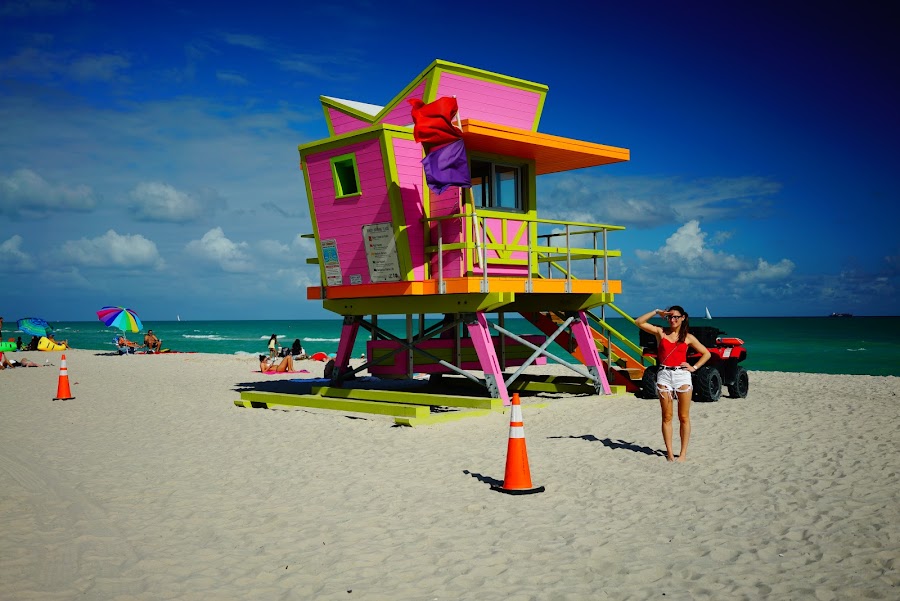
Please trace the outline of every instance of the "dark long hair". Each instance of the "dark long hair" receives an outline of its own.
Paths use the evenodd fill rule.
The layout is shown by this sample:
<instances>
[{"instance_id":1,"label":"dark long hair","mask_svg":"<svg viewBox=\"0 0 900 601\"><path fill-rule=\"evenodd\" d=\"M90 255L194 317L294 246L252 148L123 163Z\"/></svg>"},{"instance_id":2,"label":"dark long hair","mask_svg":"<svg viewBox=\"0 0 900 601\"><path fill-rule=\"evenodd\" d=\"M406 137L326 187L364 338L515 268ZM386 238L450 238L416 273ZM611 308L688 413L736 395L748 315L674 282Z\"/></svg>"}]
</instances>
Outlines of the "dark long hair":
<instances>
[{"instance_id":1,"label":"dark long hair","mask_svg":"<svg viewBox=\"0 0 900 601\"><path fill-rule=\"evenodd\" d=\"M677 311L684 316L681 321L678 338L678 342L685 342L687 334L689 333L689 316L685 310L680 306L674 305L669 307L668 311Z\"/></svg>"}]
</instances>

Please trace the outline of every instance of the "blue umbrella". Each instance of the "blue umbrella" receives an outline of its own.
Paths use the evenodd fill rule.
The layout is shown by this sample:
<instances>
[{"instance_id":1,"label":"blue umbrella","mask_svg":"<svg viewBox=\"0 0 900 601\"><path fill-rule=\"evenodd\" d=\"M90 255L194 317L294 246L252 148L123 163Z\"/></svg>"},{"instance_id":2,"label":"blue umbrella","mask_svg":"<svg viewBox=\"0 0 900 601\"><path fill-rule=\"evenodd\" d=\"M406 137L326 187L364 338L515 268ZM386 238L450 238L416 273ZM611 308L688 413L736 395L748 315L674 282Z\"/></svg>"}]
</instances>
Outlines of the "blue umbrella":
<instances>
[{"instance_id":1,"label":"blue umbrella","mask_svg":"<svg viewBox=\"0 0 900 601\"><path fill-rule=\"evenodd\" d=\"M44 319L30 317L19 319L17 322L18 329L24 333L31 336L45 337L50 333L52 333L53 329Z\"/></svg>"}]
</instances>

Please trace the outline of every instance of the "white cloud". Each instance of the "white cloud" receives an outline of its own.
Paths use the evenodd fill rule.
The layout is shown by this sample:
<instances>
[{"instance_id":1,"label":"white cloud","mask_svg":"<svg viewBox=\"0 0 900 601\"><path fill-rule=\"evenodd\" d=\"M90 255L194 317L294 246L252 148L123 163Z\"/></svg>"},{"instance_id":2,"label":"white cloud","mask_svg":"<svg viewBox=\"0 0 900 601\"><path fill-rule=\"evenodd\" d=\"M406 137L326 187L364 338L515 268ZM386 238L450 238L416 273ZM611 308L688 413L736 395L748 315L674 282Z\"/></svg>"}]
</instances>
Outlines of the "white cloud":
<instances>
[{"instance_id":1,"label":"white cloud","mask_svg":"<svg viewBox=\"0 0 900 601\"><path fill-rule=\"evenodd\" d=\"M33 271L35 268L35 263L32 257L21 249L22 239L21 235L14 235L0 244L0 271L7 271L20 272Z\"/></svg>"},{"instance_id":2,"label":"white cloud","mask_svg":"<svg viewBox=\"0 0 900 601\"><path fill-rule=\"evenodd\" d=\"M19 169L8 175L0 175L0 213L23 218L33 218L45 216L52 211L88 211L94 208L97 203L93 190L85 185L52 184L30 169Z\"/></svg>"},{"instance_id":3,"label":"white cloud","mask_svg":"<svg viewBox=\"0 0 900 601\"><path fill-rule=\"evenodd\" d=\"M126 69L130 66L130 60L120 55L108 54L100 55L86 55L73 60L67 71L67 75L77 81L112 81L120 77L120 71Z\"/></svg>"},{"instance_id":4,"label":"white cloud","mask_svg":"<svg viewBox=\"0 0 900 601\"><path fill-rule=\"evenodd\" d=\"M246 78L239 74L233 72L225 71L220 71L215 72L217 79L223 82L232 84L237 85L247 85L248 81Z\"/></svg>"},{"instance_id":5,"label":"white cloud","mask_svg":"<svg viewBox=\"0 0 900 601\"><path fill-rule=\"evenodd\" d=\"M302 234L297 234L290 245L299 253L305 253L304 256L314 257L317 253L317 247L313 239L304 237Z\"/></svg>"},{"instance_id":6,"label":"white cloud","mask_svg":"<svg viewBox=\"0 0 900 601\"><path fill-rule=\"evenodd\" d=\"M239 46L256 50L264 50L268 47L266 40L262 37L246 34L226 33L222 35L222 39L227 43L231 45Z\"/></svg>"},{"instance_id":7,"label":"white cloud","mask_svg":"<svg viewBox=\"0 0 900 601\"><path fill-rule=\"evenodd\" d=\"M62 78L80 82L97 81L114 81L121 78L121 71L130 67L130 60L119 54L91 54L77 55L67 52L56 52L30 47L21 50L0 63L0 74L14 77L19 76L33 77L43 79Z\"/></svg>"},{"instance_id":8,"label":"white cloud","mask_svg":"<svg viewBox=\"0 0 900 601\"><path fill-rule=\"evenodd\" d=\"M186 222L195 220L203 216L207 208L201 200L191 195L176 189L170 185L157 182L142 182L131 191L132 207L135 211L135 217L140 220L167 222Z\"/></svg>"},{"instance_id":9,"label":"white cloud","mask_svg":"<svg viewBox=\"0 0 900 601\"><path fill-rule=\"evenodd\" d=\"M60 249L59 256L62 261L89 267L115 267L133 270L147 268L162 269L165 264L159 254L155 243L139 235L121 235L111 229L101 236L91 239L84 238L65 242Z\"/></svg>"},{"instance_id":10,"label":"white cloud","mask_svg":"<svg viewBox=\"0 0 900 601\"><path fill-rule=\"evenodd\" d=\"M645 264L644 272L649 271L653 278L664 276L708 279L715 277L722 277L748 268L747 262L734 255L715 251L707 247L706 242L707 234L702 231L698 221L692 220L682 226L668 238L663 246L655 251L637 250L636 254Z\"/></svg>"},{"instance_id":11,"label":"white cloud","mask_svg":"<svg viewBox=\"0 0 900 601\"><path fill-rule=\"evenodd\" d=\"M288 246L277 241L271 240L263 240L258 243L258 246L263 255L274 259L283 258L288 258L289 256L290 250Z\"/></svg>"},{"instance_id":12,"label":"white cloud","mask_svg":"<svg viewBox=\"0 0 900 601\"><path fill-rule=\"evenodd\" d=\"M540 210L542 215L552 219L644 227L656 227L673 221L698 220L718 220L749 216L762 217L769 204L768 198L780 191L781 184L760 177L710 178L686 181L673 177L621 177L597 176L581 173L546 176L539 181Z\"/></svg>"},{"instance_id":13,"label":"white cloud","mask_svg":"<svg viewBox=\"0 0 900 601\"><path fill-rule=\"evenodd\" d=\"M201 259L219 265L225 272L248 272L254 270L254 265L246 253L249 246L247 242L235 243L226 237L221 227L217 227L206 232L200 240L192 240L186 246L186 251Z\"/></svg>"},{"instance_id":14,"label":"white cloud","mask_svg":"<svg viewBox=\"0 0 900 601\"><path fill-rule=\"evenodd\" d=\"M784 279L792 273L795 266L793 262L787 259L783 259L775 264L771 264L759 257L756 269L739 273L736 278L736 282L743 283L749 283Z\"/></svg>"}]
</instances>

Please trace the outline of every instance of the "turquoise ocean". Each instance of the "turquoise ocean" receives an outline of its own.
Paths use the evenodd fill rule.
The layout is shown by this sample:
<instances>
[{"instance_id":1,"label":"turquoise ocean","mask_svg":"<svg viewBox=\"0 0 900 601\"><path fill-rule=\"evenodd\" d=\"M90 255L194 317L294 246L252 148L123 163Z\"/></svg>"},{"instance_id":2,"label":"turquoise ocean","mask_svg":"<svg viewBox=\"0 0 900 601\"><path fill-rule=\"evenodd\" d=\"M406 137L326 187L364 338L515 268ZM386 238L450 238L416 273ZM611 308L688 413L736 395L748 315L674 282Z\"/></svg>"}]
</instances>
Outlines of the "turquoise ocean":
<instances>
[{"instance_id":1,"label":"turquoise ocean","mask_svg":"<svg viewBox=\"0 0 900 601\"><path fill-rule=\"evenodd\" d=\"M693 326L713 326L745 341L749 356L743 364L748 370L844 374L888 375L900 376L900 319L893 317L857 317L841 318L819 317L750 317L736 318L693 319ZM333 353L337 350L342 322L340 318L319 320L145 321L142 334L129 334L129 338L140 343L148 327L163 340L163 346L174 351L254 356L266 352L269 336L276 333L280 345L289 346L298 338L309 355L318 351ZM52 322L58 340L68 339L70 347L110 352L115 350L113 339L118 330L104 327L99 321L87 322ZM526 320L506 318L506 328L518 334L540 333ZM612 326L637 344L638 330L625 320L620 318L608 320ZM381 318L378 325L405 339L405 320ZM361 329L352 354L357 358L364 353L368 332ZM3 332L3 338L21 336L27 342L30 338L15 330L15 322L8 321ZM436 320L425 320L429 325Z\"/></svg>"}]
</instances>

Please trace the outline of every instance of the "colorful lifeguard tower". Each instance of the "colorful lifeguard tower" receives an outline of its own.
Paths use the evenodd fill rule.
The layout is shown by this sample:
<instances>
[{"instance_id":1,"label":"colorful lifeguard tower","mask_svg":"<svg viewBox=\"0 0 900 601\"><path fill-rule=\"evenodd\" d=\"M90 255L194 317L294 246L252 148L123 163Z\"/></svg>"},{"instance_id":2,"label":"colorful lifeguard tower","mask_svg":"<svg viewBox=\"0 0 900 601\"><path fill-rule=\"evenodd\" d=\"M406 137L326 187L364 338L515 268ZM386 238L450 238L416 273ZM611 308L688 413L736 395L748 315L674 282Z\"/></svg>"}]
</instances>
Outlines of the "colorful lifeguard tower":
<instances>
[{"instance_id":1,"label":"colorful lifeguard tower","mask_svg":"<svg viewBox=\"0 0 900 601\"><path fill-rule=\"evenodd\" d=\"M308 299L321 300L325 308L344 317L332 383L336 386L363 369L380 378L412 378L414 374L459 374L486 387L490 396L509 404L509 391L517 380L526 381L523 368L552 359L572 370L599 394L610 394L610 381L636 391L644 367L610 342L610 330L593 309L610 307L622 283L609 278L608 259L621 253L608 247L608 234L625 228L620 226L539 219L535 180L537 176L629 160L629 150L537 132L548 88L543 85L437 59L383 107L325 96L320 97L331 136L298 146L318 255L307 262L320 265L321 285L308 288ZM469 161L472 188L451 187L439 195L427 187L423 172L423 146L415 141L410 98L429 103L441 97L455 97L459 107L459 127ZM506 314L520 314L535 324L542 335L518 335L505 328ZM369 331L364 365L352 370L349 363L359 328ZM406 316L406 336L395 335L379 325L379 316ZM555 341L580 362L566 361L548 347ZM443 315L443 321L426 327L426 315Z\"/></svg>"}]
</instances>

